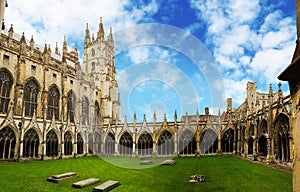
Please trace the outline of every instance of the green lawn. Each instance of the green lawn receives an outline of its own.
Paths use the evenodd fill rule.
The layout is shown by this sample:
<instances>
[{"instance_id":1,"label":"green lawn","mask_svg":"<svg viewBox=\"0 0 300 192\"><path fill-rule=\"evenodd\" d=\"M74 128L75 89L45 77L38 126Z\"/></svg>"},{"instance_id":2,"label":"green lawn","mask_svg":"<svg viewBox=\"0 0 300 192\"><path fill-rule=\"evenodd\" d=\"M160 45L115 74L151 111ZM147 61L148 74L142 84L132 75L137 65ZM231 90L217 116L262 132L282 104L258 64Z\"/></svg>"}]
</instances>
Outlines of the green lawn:
<instances>
[{"instance_id":1,"label":"green lawn","mask_svg":"<svg viewBox=\"0 0 300 192\"><path fill-rule=\"evenodd\" d=\"M141 169L128 169L116 166L105 161L98 157L89 157L73 159L38 161L34 161L18 163L0 163L0 191L40 191L92 191L95 185L82 189L75 189L71 187L74 182L92 177L98 177L101 183L109 179L120 181L121 185L113 190L114 192L121 191L149 191L153 192L180 191L202 191L209 192L222 191L234 192L232 191L267 192L285 192L292 191L292 175L288 173L263 166L263 165L240 159L234 156L225 157L215 156L209 156L205 157L193 157L175 158L177 163L173 166L156 166L151 168ZM77 173L79 177L56 184L47 182L46 178L52 175L71 171ZM138 168L140 166L138 158L109 158L115 163L124 165L136 163ZM192 184L187 182L190 176L197 173L204 175L206 179L206 183L194 183Z\"/></svg>"}]
</instances>

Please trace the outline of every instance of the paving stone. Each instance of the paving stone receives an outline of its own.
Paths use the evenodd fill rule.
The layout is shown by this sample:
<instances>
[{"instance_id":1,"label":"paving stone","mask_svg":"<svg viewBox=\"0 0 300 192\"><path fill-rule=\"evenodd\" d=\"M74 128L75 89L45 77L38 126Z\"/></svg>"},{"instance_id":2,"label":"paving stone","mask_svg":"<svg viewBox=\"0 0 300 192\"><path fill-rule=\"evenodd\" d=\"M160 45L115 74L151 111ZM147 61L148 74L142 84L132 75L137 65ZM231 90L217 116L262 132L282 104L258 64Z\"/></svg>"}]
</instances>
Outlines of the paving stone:
<instances>
[{"instance_id":1,"label":"paving stone","mask_svg":"<svg viewBox=\"0 0 300 192\"><path fill-rule=\"evenodd\" d=\"M98 186L94 187L94 190L92 191L97 192L106 192L112 190L114 188L119 186L120 185L119 181L118 181L109 180L105 182Z\"/></svg>"},{"instance_id":2,"label":"paving stone","mask_svg":"<svg viewBox=\"0 0 300 192\"><path fill-rule=\"evenodd\" d=\"M74 172L69 172L61 174L58 175L54 175L48 178L47 177L47 181L51 182L56 183L69 179L76 177L77 177L77 174Z\"/></svg>"},{"instance_id":3,"label":"paving stone","mask_svg":"<svg viewBox=\"0 0 300 192\"><path fill-rule=\"evenodd\" d=\"M150 160L143 160L145 161L141 161L140 164L141 165L150 165L154 163Z\"/></svg>"},{"instance_id":4,"label":"paving stone","mask_svg":"<svg viewBox=\"0 0 300 192\"><path fill-rule=\"evenodd\" d=\"M72 187L77 188L83 188L94 184L99 182L100 180L97 178L90 178L85 180L79 181L77 182L72 184Z\"/></svg>"},{"instance_id":5,"label":"paving stone","mask_svg":"<svg viewBox=\"0 0 300 192\"><path fill-rule=\"evenodd\" d=\"M173 165L177 162L174 160L166 160L162 162L161 165Z\"/></svg>"}]
</instances>

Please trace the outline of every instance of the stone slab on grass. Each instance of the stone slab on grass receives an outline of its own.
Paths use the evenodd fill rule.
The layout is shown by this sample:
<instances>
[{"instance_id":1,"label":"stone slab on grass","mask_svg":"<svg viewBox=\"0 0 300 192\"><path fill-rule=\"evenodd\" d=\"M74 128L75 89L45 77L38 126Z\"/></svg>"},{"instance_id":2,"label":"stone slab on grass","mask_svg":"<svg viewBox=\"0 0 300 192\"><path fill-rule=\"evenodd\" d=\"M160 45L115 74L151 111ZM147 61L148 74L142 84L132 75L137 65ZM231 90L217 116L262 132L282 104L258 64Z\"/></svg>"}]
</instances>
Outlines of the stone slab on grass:
<instances>
[{"instance_id":1,"label":"stone slab on grass","mask_svg":"<svg viewBox=\"0 0 300 192\"><path fill-rule=\"evenodd\" d=\"M61 174L57 175L54 175L48 178L47 177L47 181L54 182L52 183L57 183L62 181L76 177L77 177L77 174L74 172L68 172L66 173Z\"/></svg>"},{"instance_id":2,"label":"stone slab on grass","mask_svg":"<svg viewBox=\"0 0 300 192\"><path fill-rule=\"evenodd\" d=\"M144 160L140 162L140 165L150 165L154 163L150 160Z\"/></svg>"},{"instance_id":3,"label":"stone slab on grass","mask_svg":"<svg viewBox=\"0 0 300 192\"><path fill-rule=\"evenodd\" d=\"M77 182L72 184L72 187L77 188L83 188L94 184L99 182L100 180L97 178L90 178L85 180L79 181Z\"/></svg>"},{"instance_id":4,"label":"stone slab on grass","mask_svg":"<svg viewBox=\"0 0 300 192\"><path fill-rule=\"evenodd\" d=\"M163 161L160 165L173 165L177 162L174 160L167 160Z\"/></svg>"},{"instance_id":5,"label":"stone slab on grass","mask_svg":"<svg viewBox=\"0 0 300 192\"><path fill-rule=\"evenodd\" d=\"M106 192L111 190L119 186L120 185L119 181L117 181L109 180L105 182L98 186L94 187L94 190L92 191L97 192Z\"/></svg>"}]
</instances>

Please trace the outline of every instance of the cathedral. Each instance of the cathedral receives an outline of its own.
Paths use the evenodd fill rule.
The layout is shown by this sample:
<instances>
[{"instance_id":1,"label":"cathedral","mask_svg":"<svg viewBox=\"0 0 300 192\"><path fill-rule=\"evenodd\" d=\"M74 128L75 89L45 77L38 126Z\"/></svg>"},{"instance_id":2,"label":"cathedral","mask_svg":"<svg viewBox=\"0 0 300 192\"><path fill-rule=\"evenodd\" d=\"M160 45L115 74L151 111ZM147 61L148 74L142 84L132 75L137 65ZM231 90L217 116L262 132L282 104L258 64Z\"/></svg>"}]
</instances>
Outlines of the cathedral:
<instances>
[{"instance_id":1,"label":"cathedral","mask_svg":"<svg viewBox=\"0 0 300 192\"><path fill-rule=\"evenodd\" d=\"M227 154L239 155L244 158L270 163L279 163L291 167L294 160L293 110L290 96L284 96L279 83L276 93L269 85L265 93L256 92L256 82L249 82L245 86L247 94L244 102L237 108L232 108L232 99L228 97L226 111L218 114L211 114L209 108L205 108L205 114L196 113L192 115L186 114L178 118L175 110L173 120L168 121L165 114L161 122L156 121L156 113L151 118L153 122L148 122L145 114L142 122L137 122L137 117L134 113L132 122L127 122L126 115L121 124L121 107L114 57L114 41L112 27L109 31L109 35L105 36L102 18L100 18L98 30L95 36L90 33L88 23L85 31L83 60L79 62L78 49L68 50L67 37L64 38L62 50L56 45L53 49L48 45L41 46L36 44L33 37L27 39L24 34L15 33L12 25L7 29L2 30L0 38L0 161L20 161L34 159L52 159L67 158L90 155L131 156L167 156L180 155L185 156ZM5 5L2 0L0 5L3 10Z\"/></svg>"}]
</instances>

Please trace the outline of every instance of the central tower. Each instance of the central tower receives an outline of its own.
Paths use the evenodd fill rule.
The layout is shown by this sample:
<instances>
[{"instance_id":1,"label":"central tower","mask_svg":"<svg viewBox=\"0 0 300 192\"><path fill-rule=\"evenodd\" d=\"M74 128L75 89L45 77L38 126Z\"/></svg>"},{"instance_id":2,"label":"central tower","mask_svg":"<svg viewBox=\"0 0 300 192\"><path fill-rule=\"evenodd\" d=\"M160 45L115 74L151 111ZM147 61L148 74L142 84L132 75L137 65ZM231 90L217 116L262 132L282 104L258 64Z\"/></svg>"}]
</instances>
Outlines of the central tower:
<instances>
[{"instance_id":1,"label":"central tower","mask_svg":"<svg viewBox=\"0 0 300 192\"><path fill-rule=\"evenodd\" d=\"M103 27L102 17L100 17L100 21L96 38L93 33L91 37L88 25L87 23L86 28L84 43L84 51L83 64L84 70L83 70L88 81L92 82L95 86L95 88L101 91L97 96L97 100L100 100L100 111L104 124L112 123L111 120L119 121L120 117L121 108L119 95L118 90L118 86L116 78L116 71L114 63L114 43L112 31L112 28L110 28L109 34L105 39L104 25Z\"/></svg>"}]
</instances>

